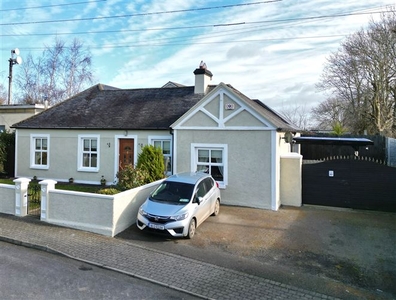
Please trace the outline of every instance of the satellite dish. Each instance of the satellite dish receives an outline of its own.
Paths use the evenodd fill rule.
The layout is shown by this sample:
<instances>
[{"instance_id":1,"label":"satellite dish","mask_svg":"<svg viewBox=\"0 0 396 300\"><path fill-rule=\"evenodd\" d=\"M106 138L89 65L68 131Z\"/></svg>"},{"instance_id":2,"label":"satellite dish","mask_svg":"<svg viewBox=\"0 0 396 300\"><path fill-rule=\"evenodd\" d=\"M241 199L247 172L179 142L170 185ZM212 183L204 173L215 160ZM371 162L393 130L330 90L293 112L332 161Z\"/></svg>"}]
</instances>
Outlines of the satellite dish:
<instances>
[{"instance_id":1,"label":"satellite dish","mask_svg":"<svg viewBox=\"0 0 396 300\"><path fill-rule=\"evenodd\" d=\"M17 48L16 48L12 50L12 54L13 53L17 55L21 54L20 53L20 50Z\"/></svg>"},{"instance_id":2,"label":"satellite dish","mask_svg":"<svg viewBox=\"0 0 396 300\"><path fill-rule=\"evenodd\" d=\"M18 57L16 57L15 61L17 64L21 64L22 63L22 59L19 55Z\"/></svg>"},{"instance_id":3,"label":"satellite dish","mask_svg":"<svg viewBox=\"0 0 396 300\"><path fill-rule=\"evenodd\" d=\"M284 138L286 143L292 143L293 139L293 134L290 132L286 132Z\"/></svg>"}]
</instances>

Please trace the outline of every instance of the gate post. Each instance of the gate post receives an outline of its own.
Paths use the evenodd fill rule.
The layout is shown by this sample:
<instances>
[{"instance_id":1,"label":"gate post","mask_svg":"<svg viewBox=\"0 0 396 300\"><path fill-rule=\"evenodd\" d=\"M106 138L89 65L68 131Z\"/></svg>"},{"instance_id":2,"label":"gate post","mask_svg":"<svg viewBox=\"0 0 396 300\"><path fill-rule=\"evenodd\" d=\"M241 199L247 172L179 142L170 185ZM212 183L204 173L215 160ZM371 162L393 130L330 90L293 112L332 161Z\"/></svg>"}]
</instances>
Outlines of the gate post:
<instances>
[{"instance_id":1,"label":"gate post","mask_svg":"<svg viewBox=\"0 0 396 300\"><path fill-rule=\"evenodd\" d=\"M44 180L39 182L39 183L41 187L41 207L40 220L45 221L47 221L49 212L48 209L49 191L55 189L55 184L58 182L54 180Z\"/></svg>"},{"instance_id":2,"label":"gate post","mask_svg":"<svg viewBox=\"0 0 396 300\"><path fill-rule=\"evenodd\" d=\"M281 155L280 172L280 196L282 205L294 206L298 207L302 206L302 155L295 153L290 153Z\"/></svg>"},{"instance_id":3,"label":"gate post","mask_svg":"<svg viewBox=\"0 0 396 300\"><path fill-rule=\"evenodd\" d=\"M15 183L15 214L16 216L20 216L22 217L27 215L28 191L28 185L31 180L27 178L19 178L12 181Z\"/></svg>"}]
</instances>

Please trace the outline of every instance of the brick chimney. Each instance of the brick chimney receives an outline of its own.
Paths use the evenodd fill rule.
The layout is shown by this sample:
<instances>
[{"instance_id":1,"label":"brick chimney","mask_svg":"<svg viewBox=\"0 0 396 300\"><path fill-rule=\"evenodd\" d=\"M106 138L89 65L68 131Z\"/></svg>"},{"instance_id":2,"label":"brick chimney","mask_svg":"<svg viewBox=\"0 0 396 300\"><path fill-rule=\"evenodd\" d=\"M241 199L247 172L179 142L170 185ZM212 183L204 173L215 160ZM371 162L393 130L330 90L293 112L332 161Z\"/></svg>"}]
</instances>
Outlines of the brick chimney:
<instances>
[{"instance_id":1,"label":"brick chimney","mask_svg":"<svg viewBox=\"0 0 396 300\"><path fill-rule=\"evenodd\" d=\"M193 72L195 75L195 86L194 93L197 94L205 94L208 86L212 78L213 74L207 69L206 65L202 60L198 68Z\"/></svg>"}]
</instances>

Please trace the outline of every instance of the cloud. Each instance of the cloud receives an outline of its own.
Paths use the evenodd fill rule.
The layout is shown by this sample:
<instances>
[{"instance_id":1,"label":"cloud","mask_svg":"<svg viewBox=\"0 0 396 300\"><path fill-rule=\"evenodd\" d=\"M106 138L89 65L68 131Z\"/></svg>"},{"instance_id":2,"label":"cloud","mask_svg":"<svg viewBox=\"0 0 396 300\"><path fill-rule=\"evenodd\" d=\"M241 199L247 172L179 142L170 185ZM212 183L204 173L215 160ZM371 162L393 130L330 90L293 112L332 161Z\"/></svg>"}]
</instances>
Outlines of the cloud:
<instances>
[{"instance_id":1,"label":"cloud","mask_svg":"<svg viewBox=\"0 0 396 300\"><path fill-rule=\"evenodd\" d=\"M54 36L28 36L19 34L108 31L100 34L58 35L62 39L81 38L92 51L96 77L100 82L123 88L159 87L170 80L187 85L194 85L193 71L202 59L214 75L213 83L225 82L231 84L249 97L260 99L269 105L276 107L296 101L311 106L325 98L324 94L316 92L315 85L319 79L327 56L338 48L342 39L368 23L371 15L353 15L341 17L306 19L300 19L305 18L371 11L385 5L394 4L394 0L353 0L345 1L323 0L287 0L272 3L226 7L237 2L225 1L184 0L154 1L140 0L134 1L108 0L104 2L92 2L84 6L76 5L52 8L50 16L47 9L21 10L2 13L2 23L27 20L66 19L144 14L137 16L57 23L2 26L2 32L16 35L2 39L1 74L7 73L10 49L20 47L22 58L30 49L52 44ZM17 7L38 6L37 1L19 1ZM15 2L2 1L3 9L16 7ZM184 12L159 14L156 12L169 12L184 10ZM236 3L246 4L255 2L245 0ZM43 49L30 50L39 55ZM217 6L217 9L199 9Z\"/></svg>"}]
</instances>

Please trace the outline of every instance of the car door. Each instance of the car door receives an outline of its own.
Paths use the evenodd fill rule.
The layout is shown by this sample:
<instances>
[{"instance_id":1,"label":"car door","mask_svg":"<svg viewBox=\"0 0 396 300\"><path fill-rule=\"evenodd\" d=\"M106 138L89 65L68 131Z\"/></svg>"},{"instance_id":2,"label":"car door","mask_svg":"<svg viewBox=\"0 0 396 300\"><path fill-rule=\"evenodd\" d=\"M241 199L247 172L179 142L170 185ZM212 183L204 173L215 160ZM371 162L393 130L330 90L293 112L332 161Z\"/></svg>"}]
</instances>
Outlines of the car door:
<instances>
[{"instance_id":1,"label":"car door","mask_svg":"<svg viewBox=\"0 0 396 300\"><path fill-rule=\"evenodd\" d=\"M213 178L206 178L204 182L208 200L209 205L208 212L208 216L213 212L216 199L217 196L214 188L215 184L214 180L211 179Z\"/></svg>"},{"instance_id":2,"label":"car door","mask_svg":"<svg viewBox=\"0 0 396 300\"><path fill-rule=\"evenodd\" d=\"M197 205L195 214L197 219L197 226L204 221L207 217L207 210L210 210L210 204L208 200L204 179L198 184L196 194L196 200L197 202L199 197L201 203L197 204Z\"/></svg>"}]
</instances>

